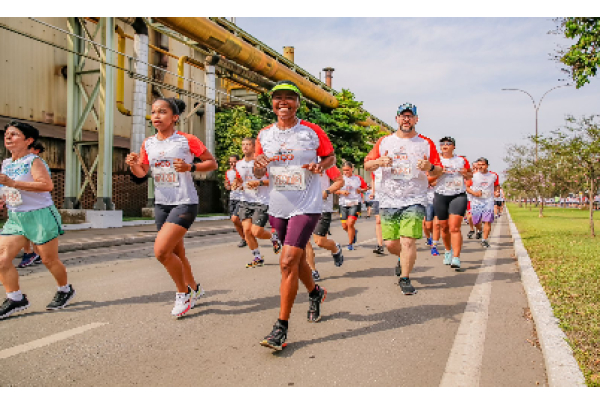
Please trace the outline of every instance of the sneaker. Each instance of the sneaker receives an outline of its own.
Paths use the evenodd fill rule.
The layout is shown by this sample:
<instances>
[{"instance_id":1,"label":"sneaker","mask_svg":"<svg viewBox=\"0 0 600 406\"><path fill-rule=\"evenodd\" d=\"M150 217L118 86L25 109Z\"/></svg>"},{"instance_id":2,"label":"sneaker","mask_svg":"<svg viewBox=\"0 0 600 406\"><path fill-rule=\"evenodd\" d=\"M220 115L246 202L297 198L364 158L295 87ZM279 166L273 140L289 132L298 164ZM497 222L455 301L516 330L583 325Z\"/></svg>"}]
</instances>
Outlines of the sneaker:
<instances>
[{"instance_id":1,"label":"sneaker","mask_svg":"<svg viewBox=\"0 0 600 406\"><path fill-rule=\"evenodd\" d=\"M205 295L205 292L202 287L198 284L198 290L196 291L190 288L191 292L191 306L190 310L194 308L196 303L201 297Z\"/></svg>"},{"instance_id":2,"label":"sneaker","mask_svg":"<svg viewBox=\"0 0 600 406\"><path fill-rule=\"evenodd\" d=\"M437 246L432 246L431 249L431 255L434 256L439 256L439 250L438 252Z\"/></svg>"},{"instance_id":3,"label":"sneaker","mask_svg":"<svg viewBox=\"0 0 600 406\"><path fill-rule=\"evenodd\" d=\"M352 244L349 244L347 247L347 249L351 251L355 249L354 248Z\"/></svg>"},{"instance_id":4,"label":"sneaker","mask_svg":"<svg viewBox=\"0 0 600 406\"><path fill-rule=\"evenodd\" d=\"M317 295L313 297L309 295L309 309L307 313L307 317L309 322L317 322L321 319L320 308L321 303L325 301L327 293L326 289L319 287L321 286L315 285L318 291Z\"/></svg>"},{"instance_id":5,"label":"sneaker","mask_svg":"<svg viewBox=\"0 0 600 406\"><path fill-rule=\"evenodd\" d=\"M402 272L401 265L400 261L398 259L395 269L395 275L398 277L400 277Z\"/></svg>"},{"instance_id":6,"label":"sneaker","mask_svg":"<svg viewBox=\"0 0 600 406\"><path fill-rule=\"evenodd\" d=\"M313 270L312 272L312 276L314 281L319 281L320 279L320 275L317 270Z\"/></svg>"},{"instance_id":7,"label":"sneaker","mask_svg":"<svg viewBox=\"0 0 600 406\"><path fill-rule=\"evenodd\" d=\"M443 264L446 265L451 265L452 257L452 250L445 252L444 257Z\"/></svg>"},{"instance_id":8,"label":"sneaker","mask_svg":"<svg viewBox=\"0 0 600 406\"><path fill-rule=\"evenodd\" d=\"M482 231L477 231L476 234L476 239L481 239L482 237Z\"/></svg>"},{"instance_id":9,"label":"sneaker","mask_svg":"<svg viewBox=\"0 0 600 406\"><path fill-rule=\"evenodd\" d=\"M273 245L273 250L275 254L277 254L281 251L282 247L281 243L276 232L273 232L272 235L271 241Z\"/></svg>"},{"instance_id":10,"label":"sneaker","mask_svg":"<svg viewBox=\"0 0 600 406\"><path fill-rule=\"evenodd\" d=\"M340 267L343 263L344 259L342 252L342 248L340 244L338 243L336 243L336 247L338 248L338 253L336 254L332 254L334 261L334 263L336 267Z\"/></svg>"},{"instance_id":11,"label":"sneaker","mask_svg":"<svg viewBox=\"0 0 600 406\"><path fill-rule=\"evenodd\" d=\"M455 270L457 272L462 272L463 270L461 268L460 258L456 257L453 257L451 263L451 268Z\"/></svg>"},{"instance_id":12,"label":"sneaker","mask_svg":"<svg viewBox=\"0 0 600 406\"><path fill-rule=\"evenodd\" d=\"M245 268L249 268L260 267L264 265L264 260L261 256L260 258L256 257L258 258L254 258L252 262L248 263Z\"/></svg>"},{"instance_id":13,"label":"sneaker","mask_svg":"<svg viewBox=\"0 0 600 406\"><path fill-rule=\"evenodd\" d=\"M401 288L403 294L406 295L412 295L417 293L417 291L412 285L409 278L405 277L406 278L400 278L399 281L399 285Z\"/></svg>"},{"instance_id":14,"label":"sneaker","mask_svg":"<svg viewBox=\"0 0 600 406\"><path fill-rule=\"evenodd\" d=\"M14 313L20 311L26 310L30 305L30 304L25 294L23 294L23 298L19 301L14 301L11 299L7 298L0 307L0 320L8 317Z\"/></svg>"},{"instance_id":15,"label":"sneaker","mask_svg":"<svg viewBox=\"0 0 600 406\"><path fill-rule=\"evenodd\" d=\"M260 345L279 351L280 351L288 345L284 342L287 340L287 328L281 324L278 320L273 327L272 332L263 339L260 343Z\"/></svg>"},{"instance_id":16,"label":"sneaker","mask_svg":"<svg viewBox=\"0 0 600 406\"><path fill-rule=\"evenodd\" d=\"M489 245L488 241L484 240L483 239L481 243L482 247L487 248L489 248L490 247L490 243Z\"/></svg>"},{"instance_id":17,"label":"sneaker","mask_svg":"<svg viewBox=\"0 0 600 406\"><path fill-rule=\"evenodd\" d=\"M355 230L355 234L353 242L354 245L357 241L358 230Z\"/></svg>"},{"instance_id":18,"label":"sneaker","mask_svg":"<svg viewBox=\"0 0 600 406\"><path fill-rule=\"evenodd\" d=\"M426 245L430 247L432 246L432 238L430 237L431 238L427 238L426 241Z\"/></svg>"},{"instance_id":19,"label":"sneaker","mask_svg":"<svg viewBox=\"0 0 600 406\"><path fill-rule=\"evenodd\" d=\"M33 263L34 265L38 265L43 263L42 258L37 254L36 253L36 258L35 258Z\"/></svg>"},{"instance_id":20,"label":"sneaker","mask_svg":"<svg viewBox=\"0 0 600 406\"><path fill-rule=\"evenodd\" d=\"M383 246L378 245L377 244L376 249L373 250L373 253L382 255L384 254L384 250Z\"/></svg>"},{"instance_id":21,"label":"sneaker","mask_svg":"<svg viewBox=\"0 0 600 406\"><path fill-rule=\"evenodd\" d=\"M25 253L21 261L17 266L17 268L25 268L32 265L34 262L36 255L37 254L33 253L29 254Z\"/></svg>"},{"instance_id":22,"label":"sneaker","mask_svg":"<svg viewBox=\"0 0 600 406\"><path fill-rule=\"evenodd\" d=\"M191 289L188 288L188 293L176 293L176 297L175 304L172 310L171 314L176 317L181 317L187 313L191 308L191 300L192 294Z\"/></svg>"},{"instance_id":23,"label":"sneaker","mask_svg":"<svg viewBox=\"0 0 600 406\"><path fill-rule=\"evenodd\" d=\"M468 239L472 239L472 238L475 233L476 232L472 230L470 231L469 231L467 235Z\"/></svg>"},{"instance_id":24,"label":"sneaker","mask_svg":"<svg viewBox=\"0 0 600 406\"><path fill-rule=\"evenodd\" d=\"M246 243L245 239L242 239L238 245L239 248L243 248L243 247L247 246L247 241Z\"/></svg>"},{"instance_id":25,"label":"sneaker","mask_svg":"<svg viewBox=\"0 0 600 406\"><path fill-rule=\"evenodd\" d=\"M70 288L69 292L65 292L57 291L54 297L50 303L46 306L46 310L57 310L62 309L69 304L74 297L76 293L71 284L68 284L69 288Z\"/></svg>"}]
</instances>

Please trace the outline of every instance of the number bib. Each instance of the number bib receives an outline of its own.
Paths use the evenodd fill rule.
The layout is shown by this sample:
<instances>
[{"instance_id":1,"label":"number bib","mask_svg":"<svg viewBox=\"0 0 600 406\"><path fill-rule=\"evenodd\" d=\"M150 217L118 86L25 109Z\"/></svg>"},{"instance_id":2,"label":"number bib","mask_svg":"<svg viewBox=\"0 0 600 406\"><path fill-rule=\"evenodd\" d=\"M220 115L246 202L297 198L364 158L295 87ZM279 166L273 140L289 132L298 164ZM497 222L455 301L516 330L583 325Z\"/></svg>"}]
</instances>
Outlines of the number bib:
<instances>
[{"instance_id":1,"label":"number bib","mask_svg":"<svg viewBox=\"0 0 600 406\"><path fill-rule=\"evenodd\" d=\"M152 169L155 185L156 187L167 188L179 187L179 174L175 170L172 161L168 160L162 161L157 161Z\"/></svg>"},{"instance_id":2,"label":"number bib","mask_svg":"<svg viewBox=\"0 0 600 406\"><path fill-rule=\"evenodd\" d=\"M492 192L489 190L482 190L482 194L481 198L484 199L488 199L492 197Z\"/></svg>"},{"instance_id":3,"label":"number bib","mask_svg":"<svg viewBox=\"0 0 600 406\"><path fill-rule=\"evenodd\" d=\"M22 197L20 191L14 188L5 186L2 189L2 193L7 204L14 207L19 206L23 203Z\"/></svg>"},{"instance_id":4,"label":"number bib","mask_svg":"<svg viewBox=\"0 0 600 406\"><path fill-rule=\"evenodd\" d=\"M410 161L395 161L391 169L391 178L397 180L409 180L413 178L413 169Z\"/></svg>"},{"instance_id":5,"label":"number bib","mask_svg":"<svg viewBox=\"0 0 600 406\"><path fill-rule=\"evenodd\" d=\"M463 183L463 178L458 176L453 176L455 177L451 177L445 181L445 189L449 192L456 194L460 193L462 189Z\"/></svg>"},{"instance_id":6,"label":"number bib","mask_svg":"<svg viewBox=\"0 0 600 406\"><path fill-rule=\"evenodd\" d=\"M275 190L286 191L295 191L306 190L306 171L300 167L295 166L293 167L274 167L269 169L271 178L272 179Z\"/></svg>"}]
</instances>

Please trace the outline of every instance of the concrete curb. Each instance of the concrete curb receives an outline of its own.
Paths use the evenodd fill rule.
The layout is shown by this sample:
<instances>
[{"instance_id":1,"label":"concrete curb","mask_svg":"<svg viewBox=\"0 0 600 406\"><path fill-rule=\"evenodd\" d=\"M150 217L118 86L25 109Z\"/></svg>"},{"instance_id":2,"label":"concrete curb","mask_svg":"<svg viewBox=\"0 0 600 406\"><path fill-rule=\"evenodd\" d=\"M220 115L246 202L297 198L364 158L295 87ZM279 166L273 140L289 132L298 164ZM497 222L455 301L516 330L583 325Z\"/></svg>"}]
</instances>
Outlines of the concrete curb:
<instances>
[{"instance_id":1,"label":"concrete curb","mask_svg":"<svg viewBox=\"0 0 600 406\"><path fill-rule=\"evenodd\" d=\"M82 250L92 249L141 243L153 242L157 235L153 233L150 235L116 235L110 239L101 239L84 241L59 243L59 253ZM200 230L188 231L184 238L188 238L231 233L237 232L233 226L227 226L225 227L211 227Z\"/></svg>"},{"instance_id":2,"label":"concrete curb","mask_svg":"<svg viewBox=\"0 0 600 406\"><path fill-rule=\"evenodd\" d=\"M586 387L585 378L575 359L571 348L567 342L567 337L559 326L559 320L555 317L550 303L532 265L531 260L523 244L519 233L506 208L507 216L514 244L515 254L517 258L521 276L531 312L535 323L545 363L549 387Z\"/></svg>"}]
</instances>

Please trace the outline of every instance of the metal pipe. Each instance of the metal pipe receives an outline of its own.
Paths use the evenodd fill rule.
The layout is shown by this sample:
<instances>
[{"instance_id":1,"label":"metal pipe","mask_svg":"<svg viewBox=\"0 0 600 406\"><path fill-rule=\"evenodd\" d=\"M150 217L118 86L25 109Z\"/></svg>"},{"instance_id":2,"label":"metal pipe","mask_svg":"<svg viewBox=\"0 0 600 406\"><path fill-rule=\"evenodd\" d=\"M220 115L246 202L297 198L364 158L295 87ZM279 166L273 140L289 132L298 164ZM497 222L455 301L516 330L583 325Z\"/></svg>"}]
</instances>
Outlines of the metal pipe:
<instances>
[{"instance_id":1,"label":"metal pipe","mask_svg":"<svg viewBox=\"0 0 600 406\"><path fill-rule=\"evenodd\" d=\"M146 114L147 108L147 102L148 84L140 80L134 80L133 89L133 98L132 107L133 111L132 122L132 128L130 142L130 150L135 152L139 151L146 136L146 120L152 118ZM148 31L142 19L140 29L136 29L133 45L134 51L134 56L136 60L133 67L136 73L141 76L148 75L149 38L147 34Z\"/></svg>"},{"instance_id":2,"label":"metal pipe","mask_svg":"<svg viewBox=\"0 0 600 406\"><path fill-rule=\"evenodd\" d=\"M327 67L322 70L325 71L326 83L328 87L332 87L332 73L335 69L331 67Z\"/></svg>"},{"instance_id":3,"label":"metal pipe","mask_svg":"<svg viewBox=\"0 0 600 406\"><path fill-rule=\"evenodd\" d=\"M117 108L120 113L127 116L132 116L131 111L124 106L124 77L125 71L122 69L117 69L117 79L116 102ZM125 34L123 30L117 24L116 31L118 35L118 50L117 65L124 68L125 60L124 56L126 43L125 42Z\"/></svg>"},{"instance_id":4,"label":"metal pipe","mask_svg":"<svg viewBox=\"0 0 600 406\"><path fill-rule=\"evenodd\" d=\"M215 153L215 105L207 103L205 107L205 134L206 146L210 153L214 155ZM209 56L206 59L206 73L205 78L207 86L206 91L206 97L215 101L216 93L215 91L216 87L216 82L215 65L217 61L215 57Z\"/></svg>"},{"instance_id":5,"label":"metal pipe","mask_svg":"<svg viewBox=\"0 0 600 406\"><path fill-rule=\"evenodd\" d=\"M283 49L283 56L292 62L294 62L294 47L292 46L284 46Z\"/></svg>"}]
</instances>

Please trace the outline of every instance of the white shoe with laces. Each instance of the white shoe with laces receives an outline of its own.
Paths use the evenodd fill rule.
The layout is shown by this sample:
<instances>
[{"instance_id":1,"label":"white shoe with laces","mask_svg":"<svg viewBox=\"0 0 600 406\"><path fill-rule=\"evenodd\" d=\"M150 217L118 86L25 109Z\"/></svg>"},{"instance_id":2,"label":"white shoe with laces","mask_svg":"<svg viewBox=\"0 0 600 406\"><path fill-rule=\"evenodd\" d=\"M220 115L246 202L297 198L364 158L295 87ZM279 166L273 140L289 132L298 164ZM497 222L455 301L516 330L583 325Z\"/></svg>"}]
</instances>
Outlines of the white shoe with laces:
<instances>
[{"instance_id":1,"label":"white shoe with laces","mask_svg":"<svg viewBox=\"0 0 600 406\"><path fill-rule=\"evenodd\" d=\"M184 315L191 309L192 297L192 293L188 291L188 293L176 293L176 298L174 307L172 311L172 315L176 317L180 317Z\"/></svg>"},{"instance_id":2,"label":"white shoe with laces","mask_svg":"<svg viewBox=\"0 0 600 406\"><path fill-rule=\"evenodd\" d=\"M190 288L191 290L191 309L193 309L194 308L197 301L198 300L203 296L205 295L205 291L203 289L199 284L198 286L198 291L194 291L194 290Z\"/></svg>"}]
</instances>

